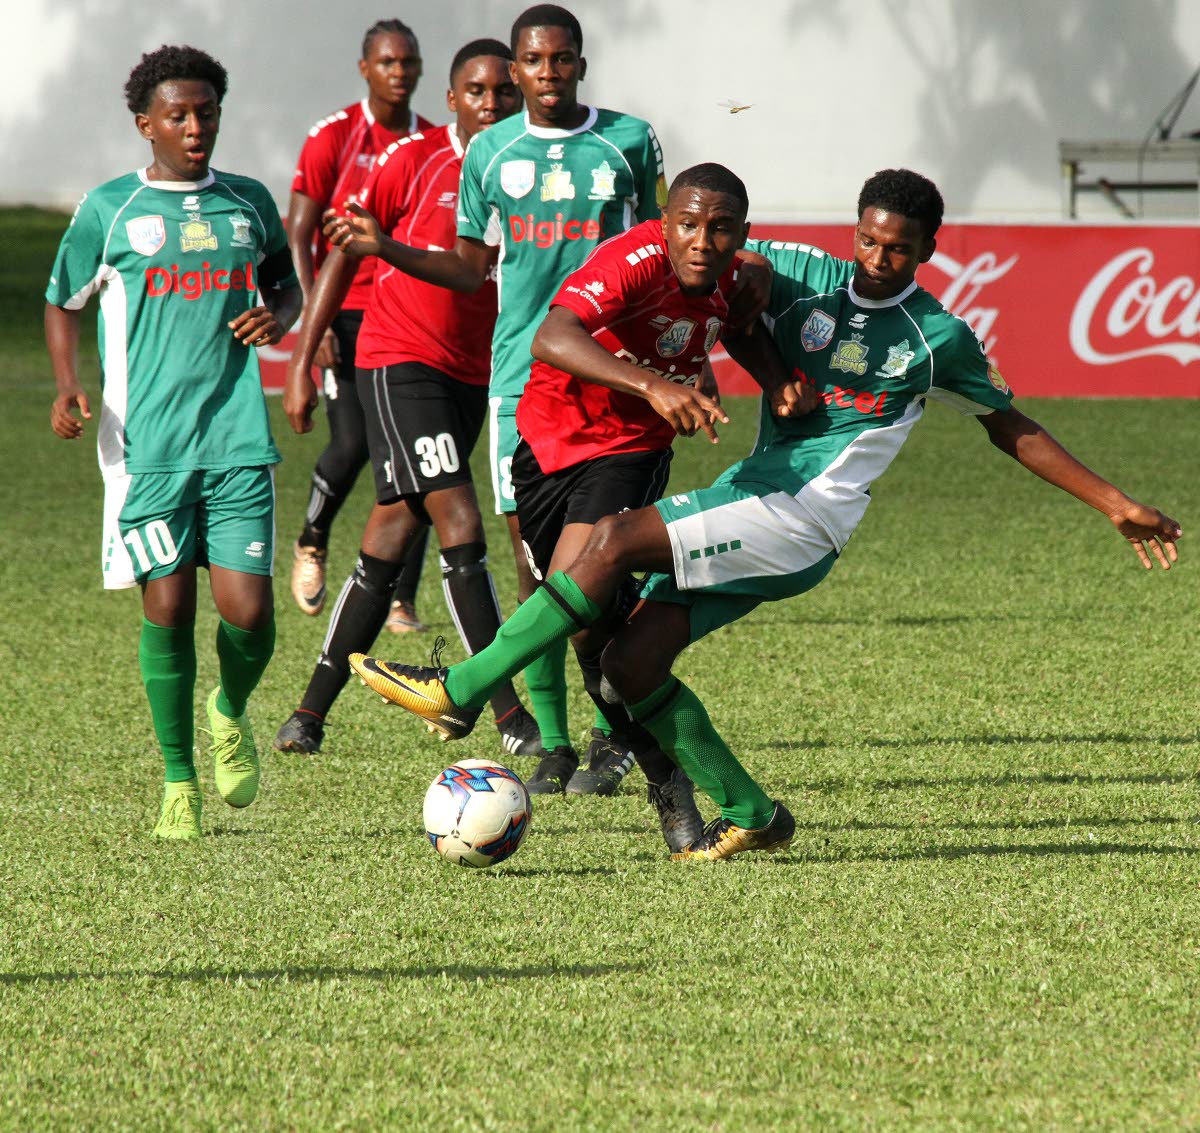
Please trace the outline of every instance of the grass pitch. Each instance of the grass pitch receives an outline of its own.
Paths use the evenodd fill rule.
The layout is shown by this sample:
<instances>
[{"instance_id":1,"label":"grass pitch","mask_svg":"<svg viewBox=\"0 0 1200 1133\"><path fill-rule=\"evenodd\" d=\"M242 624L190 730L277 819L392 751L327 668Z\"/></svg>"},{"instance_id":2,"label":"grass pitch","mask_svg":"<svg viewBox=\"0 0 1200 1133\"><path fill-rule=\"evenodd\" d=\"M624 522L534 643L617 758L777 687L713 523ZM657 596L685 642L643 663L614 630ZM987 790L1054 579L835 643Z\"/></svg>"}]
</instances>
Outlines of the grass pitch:
<instances>
[{"instance_id":1,"label":"grass pitch","mask_svg":"<svg viewBox=\"0 0 1200 1133\"><path fill-rule=\"evenodd\" d=\"M448 748L353 685L339 701L320 757L266 755L261 800L244 813L225 808L212 788L210 760L199 758L208 837L180 847L152 842L162 774L136 669L138 598L99 589L100 489L92 442L61 443L47 427L52 385L40 342L40 295L63 218L19 210L0 217L9 262L0 281L3 501L0 805L0 1129L301 1130L1179 1129L1200 1126L1197 655L1200 602L1188 539L1177 570L1146 574L1105 521L992 451L978 426L933 406L892 470L840 565L812 595L763 609L690 650L679 667L747 764L798 816L791 854L698 869L666 862L639 782L612 799L537 799L532 836L512 861L483 874L443 866L422 838L419 806L427 782L452 757L499 756L488 730ZM1199 509L1196 402L1041 402L1026 406L1097 470L1193 527ZM262 747L296 704L325 629L293 608L280 573L278 654L251 706ZM317 439L292 437L275 403L281 551L298 531ZM673 485L703 484L750 444L754 407L737 401L720 447L680 443ZM369 501L364 483L335 530L331 583L348 572ZM197 706L215 681L212 607L201 604ZM423 617L453 640L432 561L418 602ZM513 603L505 539L491 527L501 599ZM388 639L382 651L417 661L429 637ZM574 679L573 722L582 736L590 717Z\"/></svg>"}]
</instances>

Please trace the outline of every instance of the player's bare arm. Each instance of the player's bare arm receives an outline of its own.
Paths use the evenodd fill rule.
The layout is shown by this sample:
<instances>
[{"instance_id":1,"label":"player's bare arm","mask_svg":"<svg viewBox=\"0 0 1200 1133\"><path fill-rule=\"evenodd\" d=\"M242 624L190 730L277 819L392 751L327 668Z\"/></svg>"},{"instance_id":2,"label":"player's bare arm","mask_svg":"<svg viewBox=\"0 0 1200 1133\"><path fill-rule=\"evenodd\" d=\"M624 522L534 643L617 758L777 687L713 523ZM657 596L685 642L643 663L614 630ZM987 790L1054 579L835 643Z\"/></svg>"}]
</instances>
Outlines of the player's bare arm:
<instances>
[{"instance_id":1,"label":"player's bare arm","mask_svg":"<svg viewBox=\"0 0 1200 1133\"><path fill-rule=\"evenodd\" d=\"M649 371L619 359L594 340L578 316L567 308L552 307L535 336L531 349L534 357L582 379L642 398L675 429L676 434L690 437L702 429L715 444L718 439L715 429L716 422L728 423L729 419L718 403L697 389L666 380Z\"/></svg>"},{"instance_id":2,"label":"player's bare arm","mask_svg":"<svg viewBox=\"0 0 1200 1133\"><path fill-rule=\"evenodd\" d=\"M286 334L299 315L303 302L303 293L298 285L286 288L266 290L262 295L263 303L242 313L228 324L234 335L239 341L248 346L259 347L277 344Z\"/></svg>"},{"instance_id":3,"label":"player's bare arm","mask_svg":"<svg viewBox=\"0 0 1200 1133\"><path fill-rule=\"evenodd\" d=\"M394 240L383 233L374 217L357 203L349 203L345 214L331 209L324 214L324 234L334 247L355 258L373 255L414 278L455 291L473 293L484 284L497 252L481 241L463 237L457 239L454 249L435 251L415 248Z\"/></svg>"},{"instance_id":4,"label":"player's bare arm","mask_svg":"<svg viewBox=\"0 0 1200 1133\"><path fill-rule=\"evenodd\" d=\"M304 194L294 190L290 197L286 226L290 251L303 294L305 307L310 305L315 279L313 261L313 238L321 222L322 203ZM316 350L315 363L318 367L328 368L336 365L339 359L337 341L331 330L326 329Z\"/></svg>"},{"instance_id":5,"label":"player's bare arm","mask_svg":"<svg viewBox=\"0 0 1200 1133\"><path fill-rule=\"evenodd\" d=\"M331 250L321 267L308 297L305 316L298 335L298 339L288 364L283 399L283 409L294 431L301 434L311 431L313 424L313 413L317 404L317 388L312 376L313 364L320 365L320 348L333 320L342 306L353 282L357 262L335 248Z\"/></svg>"},{"instance_id":6,"label":"player's bare arm","mask_svg":"<svg viewBox=\"0 0 1200 1133\"><path fill-rule=\"evenodd\" d=\"M71 412L76 409L83 419L90 419L92 415L87 395L78 381L78 347L80 335L80 312L59 307L48 303L45 310L45 335L55 377L57 395L52 405L50 417L53 430L59 437L70 440L83 436L83 422Z\"/></svg>"},{"instance_id":7,"label":"player's bare arm","mask_svg":"<svg viewBox=\"0 0 1200 1133\"><path fill-rule=\"evenodd\" d=\"M814 385L803 378L790 373L773 337L763 326L756 334L749 333L752 328L741 334L727 332L721 340L731 358L747 372L763 390L772 411L777 417L798 417L813 411L822 401Z\"/></svg>"},{"instance_id":8,"label":"player's bare arm","mask_svg":"<svg viewBox=\"0 0 1200 1133\"><path fill-rule=\"evenodd\" d=\"M1153 569L1154 560L1166 571L1177 558L1176 542L1183 534L1179 524L1153 507L1139 503L1078 461L1036 422L1015 409L989 413L979 418L992 443L1038 476L1105 514L1133 548L1145 569Z\"/></svg>"},{"instance_id":9,"label":"player's bare arm","mask_svg":"<svg viewBox=\"0 0 1200 1133\"><path fill-rule=\"evenodd\" d=\"M770 262L760 254L743 248L736 253L738 264L737 280L731 297L730 314L728 324L732 330L752 334L761 315L768 309L774 272Z\"/></svg>"}]
</instances>

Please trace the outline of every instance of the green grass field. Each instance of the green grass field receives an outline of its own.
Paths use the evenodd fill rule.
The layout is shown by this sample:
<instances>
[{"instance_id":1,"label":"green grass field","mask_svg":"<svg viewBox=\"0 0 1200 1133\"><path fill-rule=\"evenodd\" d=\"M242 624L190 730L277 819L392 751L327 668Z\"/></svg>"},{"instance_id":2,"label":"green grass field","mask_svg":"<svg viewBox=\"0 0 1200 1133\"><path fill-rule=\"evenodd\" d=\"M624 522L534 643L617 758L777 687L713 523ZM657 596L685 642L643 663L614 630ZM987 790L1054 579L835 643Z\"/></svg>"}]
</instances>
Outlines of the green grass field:
<instances>
[{"instance_id":1,"label":"green grass field","mask_svg":"<svg viewBox=\"0 0 1200 1133\"><path fill-rule=\"evenodd\" d=\"M0 281L3 501L0 804L0 1128L15 1130L1021 1130L1200 1129L1200 929L1197 689L1200 593L1187 539L1176 571L1145 573L1105 520L995 454L977 425L934 406L876 493L876 502L831 578L805 599L765 608L686 653L679 667L748 766L795 811L799 831L790 855L700 868L667 862L637 774L616 799L539 799L530 838L512 861L483 874L444 866L423 839L419 805L428 780L453 757L499 755L487 729L449 749L354 684L337 704L325 752L312 759L268 754L261 801L243 813L222 807L202 758L207 838L189 846L153 842L162 773L136 668L138 597L99 588L100 487L93 442L63 444L47 426L52 384L40 341L41 292L63 217L11 210L0 217L8 261ZM1199 513L1200 402L1039 402L1025 405L1097 470L1191 526ZM263 747L297 702L326 626L293 608L281 575L277 656L251 706ZM298 530L317 439L292 436L275 404L282 548ZM745 450L753 433L753 405L736 401L721 447L681 443L673 484L694 487ZM336 531L331 583L348 572L369 501L365 482ZM198 706L216 678L211 605L200 612ZM436 630L454 638L431 563L418 606ZM502 535L491 527L497 582L507 609L513 592ZM383 650L417 662L429 639L388 640ZM581 735L590 719L574 680L573 720Z\"/></svg>"}]
</instances>

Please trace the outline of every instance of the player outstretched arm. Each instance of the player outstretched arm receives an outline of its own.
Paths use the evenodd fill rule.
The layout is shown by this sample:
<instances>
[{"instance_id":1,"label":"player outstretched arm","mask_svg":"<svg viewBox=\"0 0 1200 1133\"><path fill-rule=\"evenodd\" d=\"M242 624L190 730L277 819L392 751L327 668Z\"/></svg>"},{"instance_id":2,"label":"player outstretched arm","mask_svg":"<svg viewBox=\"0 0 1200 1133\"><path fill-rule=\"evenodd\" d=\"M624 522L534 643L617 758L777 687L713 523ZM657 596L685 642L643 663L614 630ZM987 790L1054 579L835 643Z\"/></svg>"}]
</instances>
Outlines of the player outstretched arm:
<instances>
[{"instance_id":1,"label":"player outstretched arm","mask_svg":"<svg viewBox=\"0 0 1200 1133\"><path fill-rule=\"evenodd\" d=\"M496 254L495 250L481 241L463 237L457 239L454 249L435 251L415 248L395 240L383 233L374 217L357 203L347 205L350 216L331 209L324 216L324 234L333 246L356 259L372 254L401 271L423 281L455 291L473 293L483 285Z\"/></svg>"},{"instance_id":2,"label":"player outstretched arm","mask_svg":"<svg viewBox=\"0 0 1200 1133\"><path fill-rule=\"evenodd\" d=\"M53 431L62 439L77 439L83 435L83 422L72 413L76 408L84 420L92 417L87 395L78 381L78 347L80 336L80 310L70 310L47 303L45 310L45 335L55 377L57 393L50 414Z\"/></svg>"},{"instance_id":3,"label":"player outstretched arm","mask_svg":"<svg viewBox=\"0 0 1200 1133\"><path fill-rule=\"evenodd\" d=\"M585 380L642 398L682 436L691 436L702 429L715 444L718 440L714 425L718 422L728 423L729 419L716 401L696 389L666 380L651 372L617 358L593 338L577 315L563 307L551 307L534 338L531 351L535 358Z\"/></svg>"},{"instance_id":4,"label":"player outstretched arm","mask_svg":"<svg viewBox=\"0 0 1200 1133\"><path fill-rule=\"evenodd\" d=\"M1153 569L1153 559L1165 570L1177 559L1176 541L1183 534L1180 525L1153 507L1139 503L1079 462L1036 422L1015 409L992 412L979 418L992 443L1038 476L1105 514L1133 548L1146 569Z\"/></svg>"}]
</instances>

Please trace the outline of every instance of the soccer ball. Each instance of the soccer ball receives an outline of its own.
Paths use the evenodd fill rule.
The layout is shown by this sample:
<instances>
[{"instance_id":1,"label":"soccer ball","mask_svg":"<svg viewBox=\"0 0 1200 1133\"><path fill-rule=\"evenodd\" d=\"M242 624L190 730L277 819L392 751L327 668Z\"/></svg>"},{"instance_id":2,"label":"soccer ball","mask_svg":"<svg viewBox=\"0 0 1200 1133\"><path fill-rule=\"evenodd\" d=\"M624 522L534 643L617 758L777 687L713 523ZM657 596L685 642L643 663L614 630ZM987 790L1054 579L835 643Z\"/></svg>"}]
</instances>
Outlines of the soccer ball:
<instances>
[{"instance_id":1,"label":"soccer ball","mask_svg":"<svg viewBox=\"0 0 1200 1133\"><path fill-rule=\"evenodd\" d=\"M426 792L423 807L425 831L434 849L448 861L465 867L484 868L502 861L514 854L527 834L531 819L531 801L525 786L515 773L495 762L473 759L457 762L439 773Z\"/></svg>"}]
</instances>

